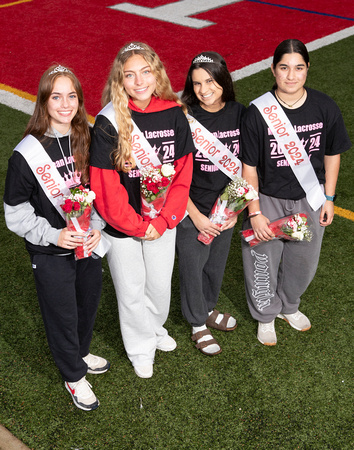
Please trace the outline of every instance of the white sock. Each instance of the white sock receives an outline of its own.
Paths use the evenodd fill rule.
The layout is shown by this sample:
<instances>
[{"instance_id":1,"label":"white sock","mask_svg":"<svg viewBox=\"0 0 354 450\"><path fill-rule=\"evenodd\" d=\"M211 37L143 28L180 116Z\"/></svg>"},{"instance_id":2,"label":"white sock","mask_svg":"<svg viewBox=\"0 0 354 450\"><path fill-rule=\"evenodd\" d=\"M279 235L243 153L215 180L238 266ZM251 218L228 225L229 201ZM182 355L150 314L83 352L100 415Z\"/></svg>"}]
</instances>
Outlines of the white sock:
<instances>
[{"instance_id":1,"label":"white sock","mask_svg":"<svg viewBox=\"0 0 354 450\"><path fill-rule=\"evenodd\" d=\"M205 353L215 353L219 351L220 350L220 346L217 344L211 344L206 347L202 348ZM207 329L206 325L203 325L199 327L192 327L192 334L194 334L198 332L203 331ZM214 338L210 335L206 335L197 340L197 343L207 341Z\"/></svg>"},{"instance_id":2,"label":"white sock","mask_svg":"<svg viewBox=\"0 0 354 450\"><path fill-rule=\"evenodd\" d=\"M236 324L236 319L235 319L231 316L228 320L227 324L227 328L233 328ZM215 320L215 321L219 325L222 320L224 316L225 315L221 313L220 312ZM208 313L209 315L209 316L214 312L212 311Z\"/></svg>"}]
</instances>

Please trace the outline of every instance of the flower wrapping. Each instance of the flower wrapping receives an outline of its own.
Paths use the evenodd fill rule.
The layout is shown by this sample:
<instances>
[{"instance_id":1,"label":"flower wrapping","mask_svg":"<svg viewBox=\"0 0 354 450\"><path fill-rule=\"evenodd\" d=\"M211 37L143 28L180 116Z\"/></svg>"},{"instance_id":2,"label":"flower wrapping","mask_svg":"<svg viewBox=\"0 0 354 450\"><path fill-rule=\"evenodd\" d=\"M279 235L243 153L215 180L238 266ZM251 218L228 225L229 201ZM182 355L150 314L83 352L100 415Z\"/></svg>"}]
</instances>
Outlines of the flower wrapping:
<instances>
[{"instance_id":1,"label":"flower wrapping","mask_svg":"<svg viewBox=\"0 0 354 450\"><path fill-rule=\"evenodd\" d=\"M311 217L304 213L298 213L298 214L286 216L270 223L268 226L274 234L274 239L285 239L295 241L311 241L313 234L311 228L312 221ZM254 237L253 228L240 231L241 237L252 247L264 242Z\"/></svg>"},{"instance_id":2,"label":"flower wrapping","mask_svg":"<svg viewBox=\"0 0 354 450\"><path fill-rule=\"evenodd\" d=\"M164 164L159 167L147 167L140 169L140 189L142 204L141 212L143 217L147 217L153 219L158 216L165 202L168 190L175 174L175 170L172 164Z\"/></svg>"},{"instance_id":3,"label":"flower wrapping","mask_svg":"<svg viewBox=\"0 0 354 450\"><path fill-rule=\"evenodd\" d=\"M92 209L91 205L95 197L95 193L85 188L79 187L81 188L76 188L70 189L71 194L65 198L64 203L60 205L63 210L65 217L68 230L76 232L85 232L86 234L83 238L83 244L75 249L75 257L77 260L91 256L91 252L87 252L84 248L84 243L88 240L91 231L90 226L91 213Z\"/></svg>"},{"instance_id":4,"label":"flower wrapping","mask_svg":"<svg viewBox=\"0 0 354 450\"><path fill-rule=\"evenodd\" d=\"M218 198L213 207L209 216L209 220L221 227L227 220L240 214L253 200L258 199L258 194L255 190L252 185L250 185L242 178L238 177L227 185L222 193ZM200 232L197 239L207 245L208 245L213 241L214 237L210 235L207 237Z\"/></svg>"}]
</instances>

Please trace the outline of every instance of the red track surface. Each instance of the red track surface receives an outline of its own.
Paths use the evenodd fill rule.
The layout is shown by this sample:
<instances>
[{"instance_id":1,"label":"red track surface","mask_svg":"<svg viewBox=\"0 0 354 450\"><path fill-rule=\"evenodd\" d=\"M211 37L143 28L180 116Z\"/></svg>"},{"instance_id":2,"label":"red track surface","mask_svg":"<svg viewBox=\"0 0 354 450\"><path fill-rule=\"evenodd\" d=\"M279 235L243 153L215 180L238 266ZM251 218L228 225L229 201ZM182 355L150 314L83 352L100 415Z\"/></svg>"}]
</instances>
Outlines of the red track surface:
<instances>
[{"instance_id":1,"label":"red track surface","mask_svg":"<svg viewBox=\"0 0 354 450\"><path fill-rule=\"evenodd\" d=\"M181 90L192 56L204 50L213 50L223 54L231 72L271 56L276 46L281 40L292 37L300 39L307 43L353 25L354 9L352 0L333 1L329 0L278 0L269 0L273 5L246 0L198 14L196 18L212 21L216 24L199 30L117 11L107 7L124 2L117 0L77 0L73 1L63 0L54 1L34 0L21 3L0 0L0 82L35 95L41 74L54 61L73 67L83 85L88 113L94 115L99 111L101 93L112 62L120 47L129 41L136 40L147 42L156 50L165 64L175 91ZM131 0L135 5L154 7L176 2L169 0ZM298 10L304 9L322 13L315 14ZM275 5L282 5L298 9L281 8ZM341 16L346 18L335 18L327 15Z\"/></svg>"}]
</instances>

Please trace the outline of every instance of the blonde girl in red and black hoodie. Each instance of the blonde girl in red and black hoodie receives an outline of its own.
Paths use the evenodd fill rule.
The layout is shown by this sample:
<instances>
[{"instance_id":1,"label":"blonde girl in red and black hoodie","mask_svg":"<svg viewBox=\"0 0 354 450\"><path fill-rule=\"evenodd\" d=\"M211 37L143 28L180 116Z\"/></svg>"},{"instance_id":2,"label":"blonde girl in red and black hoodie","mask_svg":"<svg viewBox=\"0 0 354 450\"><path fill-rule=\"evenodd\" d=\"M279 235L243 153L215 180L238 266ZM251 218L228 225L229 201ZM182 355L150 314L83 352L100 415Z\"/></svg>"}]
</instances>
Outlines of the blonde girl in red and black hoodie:
<instances>
[{"instance_id":1,"label":"blonde girl in red and black hoodie","mask_svg":"<svg viewBox=\"0 0 354 450\"><path fill-rule=\"evenodd\" d=\"M172 272L174 263L176 226L184 216L188 199L192 173L192 154L195 150L185 113L186 109L173 91L163 65L154 50L144 43L132 42L121 49L115 59L103 93L103 109L96 118L90 150L91 158L90 168L91 188L96 194L95 206L107 225L103 233L112 244L107 257L117 296L121 331L126 352L138 377L147 378L152 377L155 350L170 351L175 349L176 343L164 327L169 311ZM133 120L162 163L174 164L175 174L162 210L156 218L151 219L141 216L140 175L132 154ZM111 115L105 113L109 108Z\"/></svg>"}]
</instances>

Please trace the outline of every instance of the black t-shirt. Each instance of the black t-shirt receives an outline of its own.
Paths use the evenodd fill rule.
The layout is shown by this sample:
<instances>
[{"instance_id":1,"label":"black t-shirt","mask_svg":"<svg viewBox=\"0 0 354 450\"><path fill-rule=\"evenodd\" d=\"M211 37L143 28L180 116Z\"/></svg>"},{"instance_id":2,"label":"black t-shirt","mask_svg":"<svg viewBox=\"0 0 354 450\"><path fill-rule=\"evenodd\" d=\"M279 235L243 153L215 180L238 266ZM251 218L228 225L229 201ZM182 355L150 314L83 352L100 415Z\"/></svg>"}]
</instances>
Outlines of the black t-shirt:
<instances>
[{"instance_id":1,"label":"black t-shirt","mask_svg":"<svg viewBox=\"0 0 354 450\"><path fill-rule=\"evenodd\" d=\"M282 107L293 126L309 157L320 183L325 184L324 156L339 154L349 149L351 145L339 107L329 96L313 89L307 88L307 99L302 106L293 110ZM305 192L301 187L286 159L256 106L252 104L247 110L242 123L241 142L243 151L240 159L246 164L257 168L259 183L259 191L264 194L278 198L298 200L305 197Z\"/></svg>"},{"instance_id":2,"label":"black t-shirt","mask_svg":"<svg viewBox=\"0 0 354 450\"><path fill-rule=\"evenodd\" d=\"M241 118L246 108L239 103L232 101L226 103L224 107L217 112L208 112L198 105L191 106L191 115L209 131L215 135L229 150L233 155L238 156L239 152L240 130ZM225 187L231 180L231 179L220 170L206 157L201 152L197 151L194 155L193 168L193 176L190 191L190 198L201 213L208 215L218 197Z\"/></svg>"}]
</instances>

